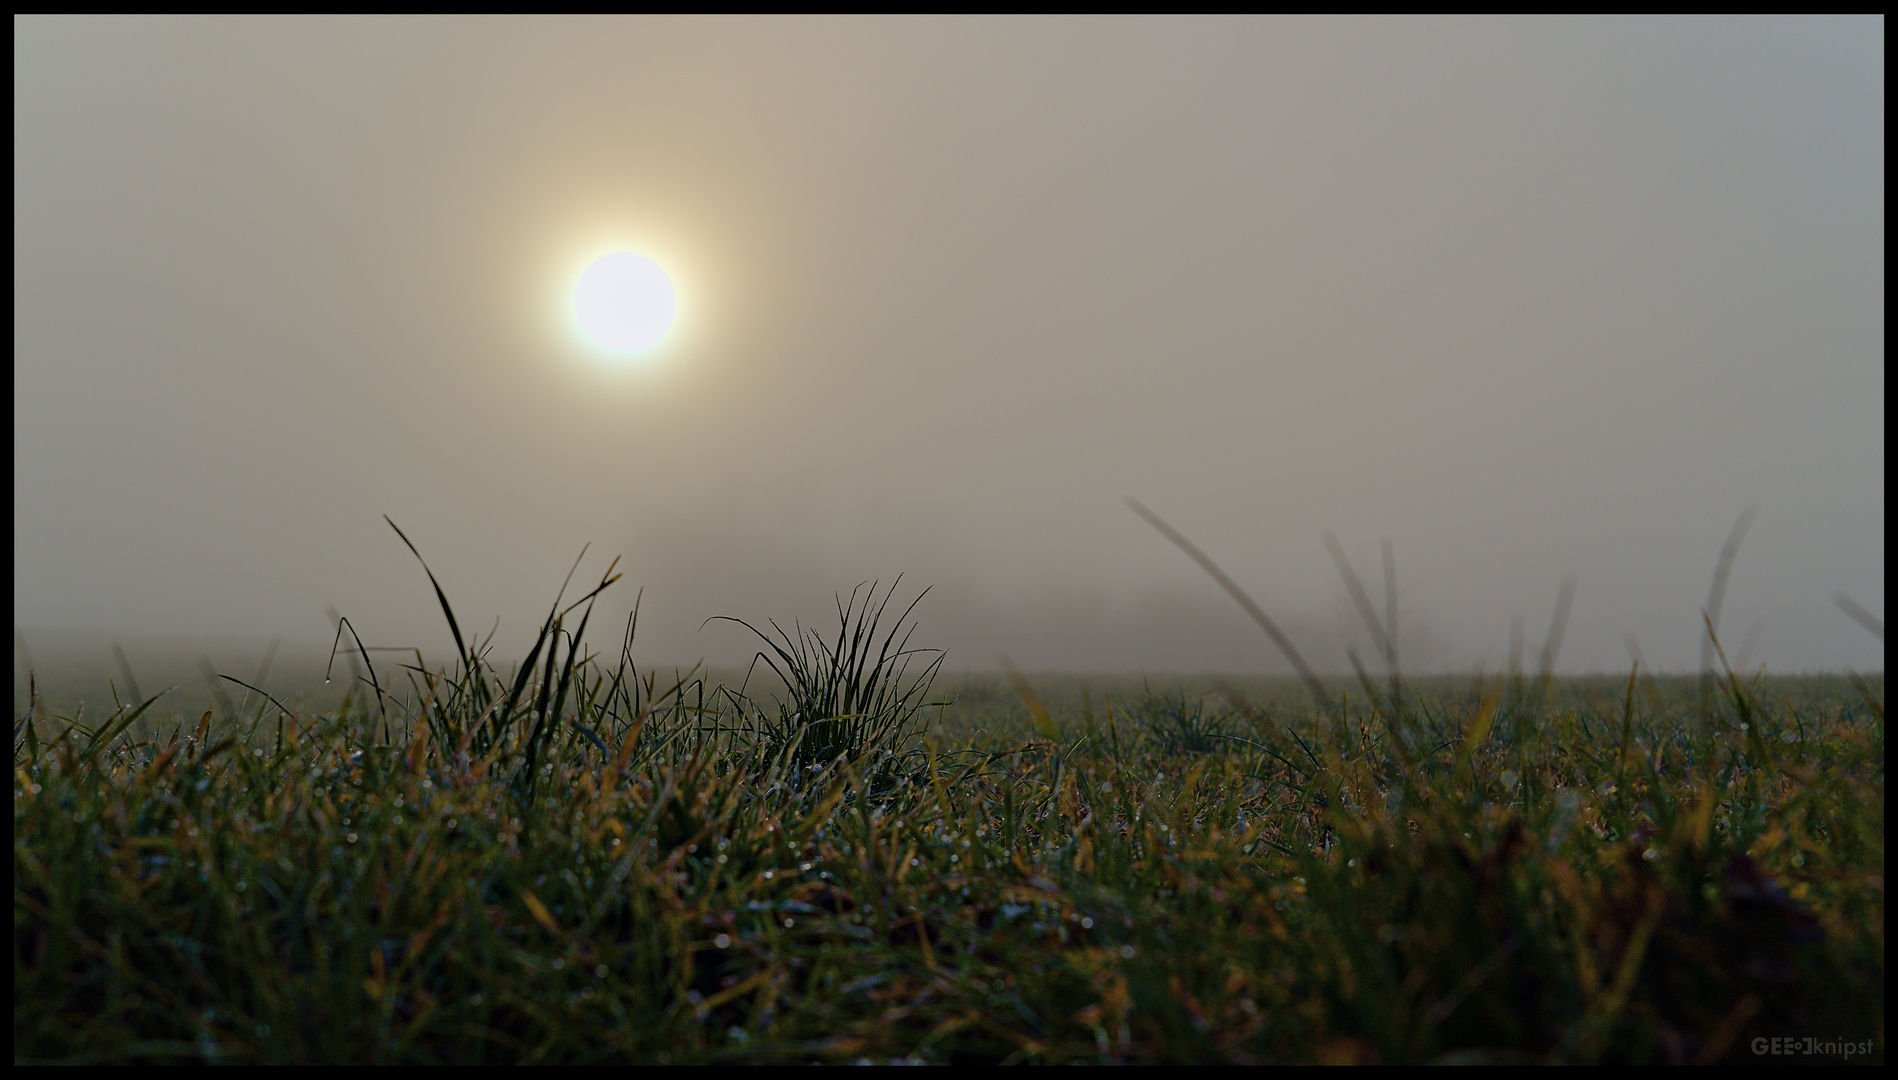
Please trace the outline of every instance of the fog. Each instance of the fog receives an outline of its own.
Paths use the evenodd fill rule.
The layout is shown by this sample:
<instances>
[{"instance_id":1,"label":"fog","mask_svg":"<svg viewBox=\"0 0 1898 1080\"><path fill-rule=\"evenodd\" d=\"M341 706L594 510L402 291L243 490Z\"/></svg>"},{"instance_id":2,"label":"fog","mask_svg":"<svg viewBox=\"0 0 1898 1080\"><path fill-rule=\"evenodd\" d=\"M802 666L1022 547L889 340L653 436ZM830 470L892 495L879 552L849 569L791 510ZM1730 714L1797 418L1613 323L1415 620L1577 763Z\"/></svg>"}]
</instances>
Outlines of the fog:
<instances>
[{"instance_id":1,"label":"fog","mask_svg":"<svg viewBox=\"0 0 1898 1080\"><path fill-rule=\"evenodd\" d=\"M27 17L15 26L14 625L28 643L68 633L330 643L332 606L372 645L419 647L434 666L453 652L429 578L383 516L412 539L469 631L523 654L584 547L567 598L588 592L618 558L588 637L612 654L638 598L636 655L652 663L742 662L760 643L724 616L835 629L837 596L901 576L886 621L923 591L911 644L949 649L946 669L1285 671L1271 642L1205 572L1126 504L1135 497L1200 547L1327 671L1369 642L1324 537L1332 535L1382 612L1386 540L1394 560L1401 661L1422 673L1506 666L1516 625L1533 664L1568 574L1576 583L1557 668L1626 672L1632 645L1656 671L1695 670L1720 548L1751 506L1719 617L1722 645L1771 673L1884 669L1883 642L1834 604L1841 593L1884 618L1884 22L1880 19L268 19ZM662 344L627 363L590 346L574 328L568 297L586 263L612 250L639 250L665 265L679 289L679 320Z\"/></svg>"}]
</instances>

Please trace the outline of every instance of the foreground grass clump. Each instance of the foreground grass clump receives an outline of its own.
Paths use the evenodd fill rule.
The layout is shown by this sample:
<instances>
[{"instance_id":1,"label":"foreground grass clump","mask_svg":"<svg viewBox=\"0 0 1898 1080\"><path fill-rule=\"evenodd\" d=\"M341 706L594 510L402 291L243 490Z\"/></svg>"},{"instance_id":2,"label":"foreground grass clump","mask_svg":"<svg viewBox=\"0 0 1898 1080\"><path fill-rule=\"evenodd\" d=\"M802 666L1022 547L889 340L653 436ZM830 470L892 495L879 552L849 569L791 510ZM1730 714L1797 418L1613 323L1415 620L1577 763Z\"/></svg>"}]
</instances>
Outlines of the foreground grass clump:
<instances>
[{"instance_id":1,"label":"foreground grass clump","mask_svg":"<svg viewBox=\"0 0 1898 1080\"><path fill-rule=\"evenodd\" d=\"M955 705L921 711L929 681L896 679L905 649L852 603L836 648L785 638L786 704L635 670L627 643L613 668L586 654L557 609L519 671L504 679L454 632L461 659L395 693L371 672L362 695L324 716L206 715L190 734L151 728L148 703L97 729L31 716L15 730L15 1062L266 1063L766 1062L1883 1061L1883 684L1728 682L1709 710L1690 680L1407 686L1362 704L1300 710L1162 691L1050 710L1019 675L1012 707L958 718Z\"/></svg>"}]
</instances>

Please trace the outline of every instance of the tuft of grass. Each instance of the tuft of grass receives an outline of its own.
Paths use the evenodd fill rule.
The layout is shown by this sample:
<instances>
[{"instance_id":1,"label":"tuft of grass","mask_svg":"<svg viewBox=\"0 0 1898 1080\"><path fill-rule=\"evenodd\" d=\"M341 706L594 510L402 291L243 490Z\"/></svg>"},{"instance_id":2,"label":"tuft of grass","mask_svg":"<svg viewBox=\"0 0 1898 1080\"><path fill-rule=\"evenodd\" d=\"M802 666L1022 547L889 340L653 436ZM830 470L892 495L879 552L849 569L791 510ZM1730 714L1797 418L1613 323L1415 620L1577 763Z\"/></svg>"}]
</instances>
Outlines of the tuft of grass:
<instances>
[{"instance_id":1,"label":"tuft of grass","mask_svg":"<svg viewBox=\"0 0 1898 1080\"><path fill-rule=\"evenodd\" d=\"M909 744L926 729L923 710L947 705L926 699L946 654L939 650L909 648L914 624L905 632L902 627L928 590L918 595L894 622L879 644L877 631L901 576L877 600L875 581L854 589L848 601L837 597L838 631L833 642L795 622L793 635L771 621L776 640L742 619L722 615L706 621L731 621L745 627L765 643L770 652L758 651L752 666L761 661L780 679L789 697L776 701L775 716L755 709L754 731L767 761L781 761L798 773L824 770L839 762L858 768L873 766L883 775L913 754ZM913 659L934 654L913 679L908 672ZM861 608L857 605L859 592L866 594ZM734 695L745 702L743 686Z\"/></svg>"},{"instance_id":2,"label":"tuft of grass","mask_svg":"<svg viewBox=\"0 0 1898 1080\"><path fill-rule=\"evenodd\" d=\"M1130 709L1132 717L1158 750L1170 754L1205 754L1231 749L1229 744L1235 735L1230 710L1210 707L1206 695L1190 696L1182 687L1155 691L1148 687Z\"/></svg>"}]
</instances>

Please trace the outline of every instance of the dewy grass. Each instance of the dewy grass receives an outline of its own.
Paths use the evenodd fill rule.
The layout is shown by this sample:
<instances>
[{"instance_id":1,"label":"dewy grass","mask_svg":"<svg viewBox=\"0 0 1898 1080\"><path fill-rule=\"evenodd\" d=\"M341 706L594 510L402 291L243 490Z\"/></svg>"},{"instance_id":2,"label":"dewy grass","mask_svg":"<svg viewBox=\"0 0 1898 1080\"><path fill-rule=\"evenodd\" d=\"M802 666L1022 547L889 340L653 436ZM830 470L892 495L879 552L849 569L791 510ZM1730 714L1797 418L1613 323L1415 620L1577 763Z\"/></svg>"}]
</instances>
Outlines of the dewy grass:
<instances>
[{"instance_id":1,"label":"dewy grass","mask_svg":"<svg viewBox=\"0 0 1898 1080\"><path fill-rule=\"evenodd\" d=\"M1883 680L1726 678L1706 710L1695 678L1548 679L1539 695L1516 698L1485 680L1404 679L1405 740L1387 722L1393 696L1327 687L1324 704L1301 703L1280 684L1227 685L1229 734L1194 753L1164 737L1138 687L1069 696L1046 679L1032 710L1000 680L968 685L922 742L839 743L798 723L884 715L903 734L906 636L878 633L882 605L839 604L846 630L835 638L781 637L772 653L792 695L773 716L689 673L662 680L631 665L632 619L613 667L584 648L584 607L555 605L520 669L504 677L437 592L459 654L449 668L374 663L358 641L364 692L313 716L267 701L258 712L153 724L156 696L91 722L52 715L36 693L14 736L15 1063L673 1063L1882 1062L1884 1058ZM804 744L839 748L833 758L798 756Z\"/></svg>"},{"instance_id":2,"label":"dewy grass","mask_svg":"<svg viewBox=\"0 0 1898 1080\"><path fill-rule=\"evenodd\" d=\"M1170 754L1202 754L1222 750L1226 742L1235 737L1230 709L1210 707L1206 696L1191 697L1182 689L1154 691L1149 686L1130 710L1147 738L1153 742L1157 750Z\"/></svg>"},{"instance_id":3,"label":"dewy grass","mask_svg":"<svg viewBox=\"0 0 1898 1080\"><path fill-rule=\"evenodd\" d=\"M941 651L907 647L914 626L898 642L897 635L928 589L908 606L878 645L877 629L900 578L877 600L875 583L854 589L847 604L838 597L839 628L834 645L797 623L795 637L771 621L777 641L742 619L723 616L713 618L741 624L766 643L772 655L756 654L781 680L790 698L777 703L775 719L760 715L755 727L767 760L785 759L799 773L824 769L840 761L863 769L872 755L883 759L875 767L879 775L888 776L895 760L905 759L910 728L924 709L945 705L924 700L945 656ZM913 680L908 669L913 657L934 653L934 657ZM868 591L863 607L857 608L858 591ZM741 687L733 699L746 703Z\"/></svg>"}]
</instances>

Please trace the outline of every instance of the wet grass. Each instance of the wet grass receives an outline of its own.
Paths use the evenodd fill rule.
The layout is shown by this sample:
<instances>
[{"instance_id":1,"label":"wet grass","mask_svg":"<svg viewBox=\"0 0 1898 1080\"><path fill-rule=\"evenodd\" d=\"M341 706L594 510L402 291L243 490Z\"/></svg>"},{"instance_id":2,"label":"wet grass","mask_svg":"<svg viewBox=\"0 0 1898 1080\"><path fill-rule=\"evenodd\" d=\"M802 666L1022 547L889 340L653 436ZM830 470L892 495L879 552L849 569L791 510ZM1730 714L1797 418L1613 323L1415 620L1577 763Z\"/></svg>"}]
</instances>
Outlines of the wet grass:
<instances>
[{"instance_id":1,"label":"wet grass","mask_svg":"<svg viewBox=\"0 0 1898 1080\"><path fill-rule=\"evenodd\" d=\"M1176 1062L1883 1062L1883 679L1694 678L1400 680L1392 649L1386 679L1164 684L948 679L884 615L896 590L838 601L839 631L760 635L778 692L637 667L631 621L607 659L584 645L589 605L613 574L576 602L555 601L524 663L499 672L436 590L459 653L450 665L378 662L340 622L344 662L362 665L343 705L305 714L248 686L192 723L154 724L157 699L129 702L98 722L32 712L15 725L15 1063Z\"/></svg>"}]
</instances>

